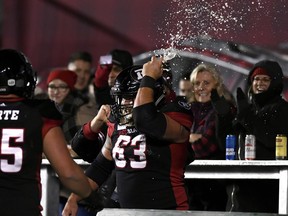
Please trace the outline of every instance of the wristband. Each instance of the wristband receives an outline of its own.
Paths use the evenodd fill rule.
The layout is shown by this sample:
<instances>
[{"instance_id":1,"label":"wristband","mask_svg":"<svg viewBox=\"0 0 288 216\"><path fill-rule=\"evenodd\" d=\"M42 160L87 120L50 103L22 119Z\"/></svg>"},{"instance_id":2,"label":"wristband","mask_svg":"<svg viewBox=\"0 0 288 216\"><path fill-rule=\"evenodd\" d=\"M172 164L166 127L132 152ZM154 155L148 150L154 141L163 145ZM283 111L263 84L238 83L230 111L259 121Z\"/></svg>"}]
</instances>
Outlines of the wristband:
<instances>
[{"instance_id":1,"label":"wristband","mask_svg":"<svg viewBox=\"0 0 288 216\"><path fill-rule=\"evenodd\" d=\"M155 87L156 80L149 76L144 76L141 81L140 85L140 89L142 87L146 87L154 89Z\"/></svg>"},{"instance_id":2,"label":"wristband","mask_svg":"<svg viewBox=\"0 0 288 216\"><path fill-rule=\"evenodd\" d=\"M92 131L90 123L91 121L89 122L84 124L82 128L83 130L84 137L90 140L96 140L98 138L99 134L101 131L100 129L97 131L96 132Z\"/></svg>"}]
</instances>

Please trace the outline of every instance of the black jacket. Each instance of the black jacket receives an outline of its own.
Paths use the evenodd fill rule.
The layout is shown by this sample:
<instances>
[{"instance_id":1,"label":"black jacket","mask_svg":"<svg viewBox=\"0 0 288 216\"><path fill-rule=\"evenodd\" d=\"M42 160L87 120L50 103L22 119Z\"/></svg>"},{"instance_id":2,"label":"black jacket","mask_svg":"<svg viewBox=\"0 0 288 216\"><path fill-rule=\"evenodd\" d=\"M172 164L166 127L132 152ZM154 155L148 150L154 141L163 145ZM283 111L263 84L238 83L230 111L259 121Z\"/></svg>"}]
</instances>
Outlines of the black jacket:
<instances>
[{"instance_id":1,"label":"black jacket","mask_svg":"<svg viewBox=\"0 0 288 216\"><path fill-rule=\"evenodd\" d=\"M243 98L240 99L239 95L237 94L238 113L235 122L236 130L240 135L241 143L240 141L241 155L244 159L244 136L247 134L254 134L256 137L256 159L263 160L271 160L275 159L275 139L277 134L283 134L288 135L288 103L283 99L281 95L283 88L283 73L281 68L277 62L267 60L256 63L249 74L247 83L249 102L247 100L247 106L241 106ZM271 79L270 85L267 91L255 95L252 91L252 81L251 77L254 71L258 67L262 68L266 70Z\"/></svg>"}]
</instances>

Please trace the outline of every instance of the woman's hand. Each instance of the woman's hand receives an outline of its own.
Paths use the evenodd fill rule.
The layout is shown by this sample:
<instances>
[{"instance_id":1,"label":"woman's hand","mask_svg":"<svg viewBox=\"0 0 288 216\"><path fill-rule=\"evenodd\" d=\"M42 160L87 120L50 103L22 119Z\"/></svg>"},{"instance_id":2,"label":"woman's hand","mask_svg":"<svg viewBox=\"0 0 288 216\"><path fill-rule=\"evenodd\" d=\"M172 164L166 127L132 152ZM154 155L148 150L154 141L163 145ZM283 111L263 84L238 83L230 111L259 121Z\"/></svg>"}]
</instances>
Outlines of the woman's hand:
<instances>
[{"instance_id":1,"label":"woman's hand","mask_svg":"<svg viewBox=\"0 0 288 216\"><path fill-rule=\"evenodd\" d=\"M202 138L202 134L200 134L190 133L189 142L192 143Z\"/></svg>"}]
</instances>

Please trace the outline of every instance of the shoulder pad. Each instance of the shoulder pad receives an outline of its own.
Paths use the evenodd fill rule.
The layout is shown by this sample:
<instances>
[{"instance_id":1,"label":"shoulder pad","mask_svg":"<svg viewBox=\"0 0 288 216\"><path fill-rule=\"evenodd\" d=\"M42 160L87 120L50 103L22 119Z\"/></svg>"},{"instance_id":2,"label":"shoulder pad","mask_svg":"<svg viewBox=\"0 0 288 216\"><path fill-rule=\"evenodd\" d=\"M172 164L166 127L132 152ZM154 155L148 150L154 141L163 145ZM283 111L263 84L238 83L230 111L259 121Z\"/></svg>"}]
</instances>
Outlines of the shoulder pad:
<instances>
[{"instance_id":1,"label":"shoulder pad","mask_svg":"<svg viewBox=\"0 0 288 216\"><path fill-rule=\"evenodd\" d=\"M37 107L39 111L42 116L42 117L55 120L62 120L62 115L59 110L58 110L54 101L47 99L38 100L34 99L36 100L31 100L31 104L32 103Z\"/></svg>"},{"instance_id":2,"label":"shoulder pad","mask_svg":"<svg viewBox=\"0 0 288 216\"><path fill-rule=\"evenodd\" d=\"M186 101L185 97L183 97L177 96L175 100L170 103L166 104L161 110L161 112L180 112L184 113L191 114L191 104Z\"/></svg>"}]
</instances>

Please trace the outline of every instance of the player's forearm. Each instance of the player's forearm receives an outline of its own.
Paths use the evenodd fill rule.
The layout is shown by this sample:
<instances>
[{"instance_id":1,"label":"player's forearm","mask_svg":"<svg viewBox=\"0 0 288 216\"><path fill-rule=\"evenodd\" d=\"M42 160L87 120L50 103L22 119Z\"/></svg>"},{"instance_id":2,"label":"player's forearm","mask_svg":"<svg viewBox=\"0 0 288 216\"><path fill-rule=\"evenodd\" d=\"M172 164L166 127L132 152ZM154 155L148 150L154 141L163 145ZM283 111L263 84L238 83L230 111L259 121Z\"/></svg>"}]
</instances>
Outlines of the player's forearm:
<instances>
[{"instance_id":1,"label":"player's forearm","mask_svg":"<svg viewBox=\"0 0 288 216\"><path fill-rule=\"evenodd\" d=\"M87 198L91 193L93 191L97 190L99 187L96 182L95 182L89 178L87 176L86 179L89 183L89 194L86 196L84 196L77 192L77 190L81 190L82 189L78 187L78 189L70 189L72 192L69 198L70 199L77 202L83 200L83 198Z\"/></svg>"},{"instance_id":2,"label":"player's forearm","mask_svg":"<svg viewBox=\"0 0 288 216\"><path fill-rule=\"evenodd\" d=\"M90 127L92 132L97 133L101 130L101 128L105 123L102 119L98 118L93 118L95 119L92 119L90 123Z\"/></svg>"},{"instance_id":3,"label":"player's forearm","mask_svg":"<svg viewBox=\"0 0 288 216\"><path fill-rule=\"evenodd\" d=\"M137 107L147 103L150 103L154 101L154 90L152 88L144 87L143 88L139 88L136 98L134 102L134 107Z\"/></svg>"},{"instance_id":4,"label":"player's forearm","mask_svg":"<svg viewBox=\"0 0 288 216\"><path fill-rule=\"evenodd\" d=\"M67 202L71 203L75 203L74 204L79 202L79 201L83 199L83 198L79 196L74 193L71 193L67 201Z\"/></svg>"},{"instance_id":5,"label":"player's forearm","mask_svg":"<svg viewBox=\"0 0 288 216\"><path fill-rule=\"evenodd\" d=\"M85 175L83 171L80 167L77 167L77 168L73 170L73 174L70 176L59 176L60 181L62 182L65 187L66 187L74 193L78 195L82 198L85 198L89 196L92 191L92 190L87 177Z\"/></svg>"},{"instance_id":6,"label":"player's forearm","mask_svg":"<svg viewBox=\"0 0 288 216\"><path fill-rule=\"evenodd\" d=\"M108 119L110 115L111 110L109 105L102 105L96 116L90 121L89 125L92 131L92 132L97 133L101 130L102 126L108 122Z\"/></svg>"}]
</instances>

